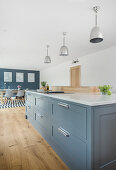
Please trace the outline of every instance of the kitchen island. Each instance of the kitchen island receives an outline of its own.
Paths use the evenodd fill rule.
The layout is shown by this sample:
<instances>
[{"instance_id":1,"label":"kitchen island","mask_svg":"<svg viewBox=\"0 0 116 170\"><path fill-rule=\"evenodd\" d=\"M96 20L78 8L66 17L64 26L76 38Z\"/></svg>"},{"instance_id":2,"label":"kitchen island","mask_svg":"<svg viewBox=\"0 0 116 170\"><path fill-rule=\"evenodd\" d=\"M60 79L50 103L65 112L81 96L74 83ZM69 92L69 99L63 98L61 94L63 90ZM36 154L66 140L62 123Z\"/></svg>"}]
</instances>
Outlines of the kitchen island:
<instances>
[{"instance_id":1,"label":"kitchen island","mask_svg":"<svg viewBox=\"0 0 116 170\"><path fill-rule=\"evenodd\" d=\"M75 93L73 94L43 94L36 91L26 91L26 117L29 121L37 130L43 137L51 146L61 158L68 166L71 170L116 170L116 131L115 133L116 127L116 95L114 94L110 96L105 95L105 96L100 95Z\"/></svg>"}]
</instances>

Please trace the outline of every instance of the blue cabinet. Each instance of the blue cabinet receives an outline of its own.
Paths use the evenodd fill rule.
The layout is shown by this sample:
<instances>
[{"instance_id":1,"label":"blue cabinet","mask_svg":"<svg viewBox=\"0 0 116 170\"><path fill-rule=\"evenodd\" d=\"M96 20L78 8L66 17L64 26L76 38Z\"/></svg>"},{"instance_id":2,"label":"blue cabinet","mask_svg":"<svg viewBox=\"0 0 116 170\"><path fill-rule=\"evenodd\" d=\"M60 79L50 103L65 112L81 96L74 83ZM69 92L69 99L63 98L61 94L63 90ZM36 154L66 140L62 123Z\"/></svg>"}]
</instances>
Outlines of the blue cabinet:
<instances>
[{"instance_id":1,"label":"blue cabinet","mask_svg":"<svg viewBox=\"0 0 116 170\"><path fill-rule=\"evenodd\" d=\"M35 100L34 95L30 92L26 92L25 98L26 100L26 104L29 103L29 104L34 106L35 102Z\"/></svg>"},{"instance_id":2,"label":"blue cabinet","mask_svg":"<svg viewBox=\"0 0 116 170\"><path fill-rule=\"evenodd\" d=\"M77 105L73 103L67 101L61 100L51 100L52 107L51 111L52 131L52 140L57 146L57 147L53 149L58 153L60 149L60 151L59 155L70 168L76 170L87 170L87 146L88 148L87 141L87 108L83 106ZM62 156L63 153L63 158Z\"/></svg>"},{"instance_id":3,"label":"blue cabinet","mask_svg":"<svg viewBox=\"0 0 116 170\"><path fill-rule=\"evenodd\" d=\"M101 106L93 106L93 107L85 105L67 101L59 99L55 99L47 95L43 95L38 93L26 92L26 112L27 118L37 130L51 146L61 158L68 166L72 170L110 170L108 169L116 170L116 136L115 132L116 126L116 104Z\"/></svg>"},{"instance_id":4,"label":"blue cabinet","mask_svg":"<svg viewBox=\"0 0 116 170\"><path fill-rule=\"evenodd\" d=\"M61 101L57 100L59 101L56 100L53 100L52 103L52 122L55 124L59 123L59 125L71 133L73 136L83 138L81 139L86 139L86 128L87 124L86 120L87 116L87 108L85 107L80 106L72 104L70 102L59 100ZM73 121L73 125L72 123Z\"/></svg>"},{"instance_id":5,"label":"blue cabinet","mask_svg":"<svg viewBox=\"0 0 116 170\"><path fill-rule=\"evenodd\" d=\"M33 110L33 106L32 106L28 104L26 104L26 112L27 116L28 116L32 119L34 120L35 119Z\"/></svg>"},{"instance_id":6,"label":"blue cabinet","mask_svg":"<svg viewBox=\"0 0 116 170\"><path fill-rule=\"evenodd\" d=\"M32 93L26 93L25 99L26 97L26 102L25 107L26 105L25 110L26 108L26 114L27 118L29 118L33 120L35 120L34 109L34 95L33 97Z\"/></svg>"},{"instance_id":7,"label":"blue cabinet","mask_svg":"<svg viewBox=\"0 0 116 170\"><path fill-rule=\"evenodd\" d=\"M51 128L50 116L49 101L45 98L47 97L42 97L39 95L33 94L35 93L26 92L26 114L27 120L29 120L36 129L42 136L43 137L48 141L49 144L51 133L52 133Z\"/></svg>"},{"instance_id":8,"label":"blue cabinet","mask_svg":"<svg viewBox=\"0 0 116 170\"><path fill-rule=\"evenodd\" d=\"M104 106L94 107L93 117L94 123L93 135L94 143L93 147L94 145L93 151L94 149L93 161L94 169L97 170L116 170L116 104L111 104L113 105L108 105Z\"/></svg>"},{"instance_id":9,"label":"blue cabinet","mask_svg":"<svg viewBox=\"0 0 116 170\"><path fill-rule=\"evenodd\" d=\"M46 137L50 138L48 137L50 137L51 129L50 122L48 118L47 112L45 112L41 110L36 109L34 110L35 116L35 120L37 129L39 132L39 129L42 129L41 135L45 138Z\"/></svg>"},{"instance_id":10,"label":"blue cabinet","mask_svg":"<svg viewBox=\"0 0 116 170\"><path fill-rule=\"evenodd\" d=\"M86 142L81 140L82 139L76 138L76 137L72 135L72 133L68 131L68 130L61 127L60 124L61 123L57 123L59 124L53 125L53 134L52 138L53 142L55 142L59 148L58 149L59 150L64 153L64 157L63 158L65 162L71 169L84 170L86 170L86 159L87 151L86 153L87 147L86 149L87 145ZM55 150L57 153L57 149L56 149ZM60 154L59 154L60 156L62 155ZM67 161L65 161L66 158Z\"/></svg>"}]
</instances>

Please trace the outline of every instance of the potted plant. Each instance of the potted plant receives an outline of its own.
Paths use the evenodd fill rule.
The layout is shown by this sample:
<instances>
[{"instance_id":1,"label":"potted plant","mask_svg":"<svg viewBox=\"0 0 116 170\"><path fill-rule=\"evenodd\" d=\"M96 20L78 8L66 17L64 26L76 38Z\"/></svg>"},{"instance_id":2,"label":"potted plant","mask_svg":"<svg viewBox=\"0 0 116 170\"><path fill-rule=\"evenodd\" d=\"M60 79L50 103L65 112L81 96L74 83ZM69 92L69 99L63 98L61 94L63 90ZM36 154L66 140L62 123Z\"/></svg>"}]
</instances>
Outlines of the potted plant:
<instances>
[{"instance_id":1,"label":"potted plant","mask_svg":"<svg viewBox=\"0 0 116 170\"><path fill-rule=\"evenodd\" d=\"M101 93L104 95L107 95L105 94L110 95L113 93L109 90L113 87L110 85L103 85L105 86L101 86L97 87L99 88Z\"/></svg>"},{"instance_id":2,"label":"potted plant","mask_svg":"<svg viewBox=\"0 0 116 170\"><path fill-rule=\"evenodd\" d=\"M42 81L41 84L43 90L46 91L46 84L47 82L46 81Z\"/></svg>"}]
</instances>

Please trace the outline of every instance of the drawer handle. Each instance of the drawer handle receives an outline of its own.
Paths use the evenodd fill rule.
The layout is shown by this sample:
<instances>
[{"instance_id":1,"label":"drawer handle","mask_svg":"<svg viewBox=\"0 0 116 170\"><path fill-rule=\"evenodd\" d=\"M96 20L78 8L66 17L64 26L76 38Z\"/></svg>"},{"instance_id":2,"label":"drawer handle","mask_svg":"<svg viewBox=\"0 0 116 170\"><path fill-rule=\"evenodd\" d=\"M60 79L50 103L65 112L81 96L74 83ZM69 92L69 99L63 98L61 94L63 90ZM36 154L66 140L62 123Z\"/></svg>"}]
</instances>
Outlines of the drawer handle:
<instances>
[{"instance_id":1,"label":"drawer handle","mask_svg":"<svg viewBox=\"0 0 116 170\"><path fill-rule=\"evenodd\" d=\"M41 115L37 115L38 117L43 118L45 116Z\"/></svg>"},{"instance_id":2,"label":"drawer handle","mask_svg":"<svg viewBox=\"0 0 116 170\"><path fill-rule=\"evenodd\" d=\"M29 93L26 95L31 96L31 94Z\"/></svg>"},{"instance_id":3,"label":"drawer handle","mask_svg":"<svg viewBox=\"0 0 116 170\"><path fill-rule=\"evenodd\" d=\"M35 99L42 100L44 99L42 97L38 97Z\"/></svg>"},{"instance_id":4,"label":"drawer handle","mask_svg":"<svg viewBox=\"0 0 116 170\"><path fill-rule=\"evenodd\" d=\"M58 103L58 105L69 109L69 105L67 104L62 103Z\"/></svg>"},{"instance_id":5,"label":"drawer handle","mask_svg":"<svg viewBox=\"0 0 116 170\"><path fill-rule=\"evenodd\" d=\"M31 109L30 105L29 107L28 105L28 109Z\"/></svg>"},{"instance_id":6,"label":"drawer handle","mask_svg":"<svg viewBox=\"0 0 116 170\"><path fill-rule=\"evenodd\" d=\"M64 135L65 137L69 137L70 133L65 130L61 127L60 128L59 126L58 131Z\"/></svg>"}]
</instances>

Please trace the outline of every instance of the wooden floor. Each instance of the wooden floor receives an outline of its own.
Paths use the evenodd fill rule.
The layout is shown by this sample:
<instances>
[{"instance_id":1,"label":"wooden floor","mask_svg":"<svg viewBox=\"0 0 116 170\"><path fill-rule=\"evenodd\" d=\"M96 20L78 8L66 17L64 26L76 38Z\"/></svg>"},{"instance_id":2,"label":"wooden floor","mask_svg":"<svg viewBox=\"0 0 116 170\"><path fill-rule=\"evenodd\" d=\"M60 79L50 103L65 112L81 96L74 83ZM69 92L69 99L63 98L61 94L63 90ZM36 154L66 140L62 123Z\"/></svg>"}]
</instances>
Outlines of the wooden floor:
<instances>
[{"instance_id":1,"label":"wooden floor","mask_svg":"<svg viewBox=\"0 0 116 170\"><path fill-rule=\"evenodd\" d=\"M68 168L47 143L30 124L29 128L28 125L27 120L25 120L25 113L24 108L11 108L7 109L0 109L0 170L68 170Z\"/></svg>"}]
</instances>

